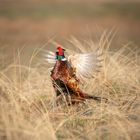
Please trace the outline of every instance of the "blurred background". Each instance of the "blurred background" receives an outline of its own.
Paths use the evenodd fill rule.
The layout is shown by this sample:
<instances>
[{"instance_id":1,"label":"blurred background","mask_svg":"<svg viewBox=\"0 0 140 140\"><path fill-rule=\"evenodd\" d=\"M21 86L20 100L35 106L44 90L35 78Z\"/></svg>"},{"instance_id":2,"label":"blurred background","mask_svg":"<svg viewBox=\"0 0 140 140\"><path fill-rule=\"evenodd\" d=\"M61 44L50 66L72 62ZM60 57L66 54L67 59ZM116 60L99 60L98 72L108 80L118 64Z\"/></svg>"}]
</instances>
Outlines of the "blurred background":
<instances>
[{"instance_id":1,"label":"blurred background","mask_svg":"<svg viewBox=\"0 0 140 140\"><path fill-rule=\"evenodd\" d=\"M140 45L140 38L139 40L140 32L140 0L78 0L31 0L0 0L0 47L2 55L1 61L5 61L10 52L12 54L13 49L17 48L25 47L29 49L24 53L27 54L31 50L44 44L51 38L60 43L64 44L65 40L70 39L72 35L81 40L89 38L95 40L99 38L104 30L110 30L114 27L117 31L115 38L112 45L114 47L119 47L129 42L138 46Z\"/></svg>"}]
</instances>

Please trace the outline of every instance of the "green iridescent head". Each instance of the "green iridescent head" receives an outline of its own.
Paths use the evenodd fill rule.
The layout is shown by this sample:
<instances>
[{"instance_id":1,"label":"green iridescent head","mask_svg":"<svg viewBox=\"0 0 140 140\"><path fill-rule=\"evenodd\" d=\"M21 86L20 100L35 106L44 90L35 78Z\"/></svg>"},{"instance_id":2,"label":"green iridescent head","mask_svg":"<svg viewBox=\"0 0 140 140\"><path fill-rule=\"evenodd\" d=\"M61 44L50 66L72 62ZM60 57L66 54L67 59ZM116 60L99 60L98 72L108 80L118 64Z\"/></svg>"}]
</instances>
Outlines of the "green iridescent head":
<instances>
[{"instance_id":1,"label":"green iridescent head","mask_svg":"<svg viewBox=\"0 0 140 140\"><path fill-rule=\"evenodd\" d=\"M59 60L65 59L64 58L64 56L60 56L58 54L56 59Z\"/></svg>"}]
</instances>

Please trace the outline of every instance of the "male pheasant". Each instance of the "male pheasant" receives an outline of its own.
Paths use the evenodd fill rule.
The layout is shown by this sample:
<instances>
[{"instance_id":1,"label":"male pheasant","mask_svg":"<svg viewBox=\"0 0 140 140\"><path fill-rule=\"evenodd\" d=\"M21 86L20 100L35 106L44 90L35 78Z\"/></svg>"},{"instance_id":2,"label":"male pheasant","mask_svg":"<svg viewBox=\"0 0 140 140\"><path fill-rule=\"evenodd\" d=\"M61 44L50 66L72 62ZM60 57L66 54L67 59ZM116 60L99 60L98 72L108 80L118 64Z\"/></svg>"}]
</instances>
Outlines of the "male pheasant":
<instances>
[{"instance_id":1,"label":"male pheasant","mask_svg":"<svg viewBox=\"0 0 140 140\"><path fill-rule=\"evenodd\" d=\"M100 58L101 54L96 51L96 52L89 53L85 54L81 54L71 55L67 58L65 57L64 52L66 50L59 46L57 49L56 53L50 52L47 55L46 54L47 58L46 60L50 63L54 63L54 66L52 70L51 71L51 75L53 86L55 90L56 94L56 96L61 96L63 95L68 103L69 104L73 104L85 101L87 99L95 99L93 100L101 101L101 97L100 97L89 95L81 90L80 87L81 81L84 81L84 79L91 78L92 78L95 72L100 68L102 64L101 61L102 61Z\"/></svg>"}]
</instances>

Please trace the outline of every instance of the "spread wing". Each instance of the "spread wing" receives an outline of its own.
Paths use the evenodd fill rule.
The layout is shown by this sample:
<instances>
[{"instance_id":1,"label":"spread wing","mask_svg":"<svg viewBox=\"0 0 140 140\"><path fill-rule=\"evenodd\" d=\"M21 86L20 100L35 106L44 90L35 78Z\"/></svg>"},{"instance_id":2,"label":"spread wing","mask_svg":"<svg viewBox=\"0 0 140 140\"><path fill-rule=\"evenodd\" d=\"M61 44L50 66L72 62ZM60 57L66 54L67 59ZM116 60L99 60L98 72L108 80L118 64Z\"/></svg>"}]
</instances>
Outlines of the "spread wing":
<instances>
[{"instance_id":1,"label":"spread wing","mask_svg":"<svg viewBox=\"0 0 140 140\"><path fill-rule=\"evenodd\" d=\"M55 64L56 60L56 54L53 52L49 51L45 51L45 59L48 63L53 64Z\"/></svg>"},{"instance_id":2,"label":"spread wing","mask_svg":"<svg viewBox=\"0 0 140 140\"><path fill-rule=\"evenodd\" d=\"M102 51L100 51L99 49L94 52L82 54L70 55L68 58L69 63L73 66L72 67L76 69L76 74L77 78L79 78L81 80L89 79L90 78L94 78L94 77L100 70L103 65L103 61L104 59Z\"/></svg>"}]
</instances>

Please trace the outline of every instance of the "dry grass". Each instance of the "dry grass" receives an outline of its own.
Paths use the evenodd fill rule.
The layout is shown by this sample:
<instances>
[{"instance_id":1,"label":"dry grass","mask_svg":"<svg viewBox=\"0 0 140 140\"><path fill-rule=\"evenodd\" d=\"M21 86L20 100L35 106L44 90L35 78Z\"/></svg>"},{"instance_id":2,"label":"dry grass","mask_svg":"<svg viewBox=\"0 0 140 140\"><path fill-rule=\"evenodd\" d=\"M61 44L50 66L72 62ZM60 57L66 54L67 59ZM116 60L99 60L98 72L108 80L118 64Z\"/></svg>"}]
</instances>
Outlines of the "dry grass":
<instances>
[{"instance_id":1,"label":"dry grass","mask_svg":"<svg viewBox=\"0 0 140 140\"><path fill-rule=\"evenodd\" d=\"M105 64L100 75L96 80L92 80L85 85L83 89L90 93L100 96L108 97L109 101L107 104L103 102L99 103L89 100L83 104L80 104L76 106L67 106L64 104L60 106L55 106L55 95L51 83L48 70L48 66L38 62L35 67L31 67L32 62L42 48L35 50L29 62L29 66L23 66L20 62L20 51L18 51L17 56L13 64L9 65L5 69L0 71L0 136L0 140L33 140L63 140L91 140L95 139L100 140L129 140L131 139L136 140L140 139L140 99L139 95L140 91L140 66L139 62L140 58L139 51L136 47L130 49L128 45L124 45L119 51L111 51L109 48L113 35L111 32L107 34L105 32L99 41L95 43L90 40L81 43L74 39L73 38L71 48L77 47L71 51L67 47L68 53L73 53L73 50L80 51L90 51L96 47L103 47L106 58Z\"/></svg>"}]
</instances>

